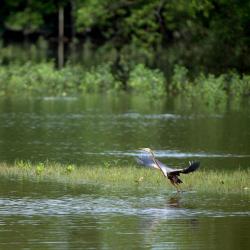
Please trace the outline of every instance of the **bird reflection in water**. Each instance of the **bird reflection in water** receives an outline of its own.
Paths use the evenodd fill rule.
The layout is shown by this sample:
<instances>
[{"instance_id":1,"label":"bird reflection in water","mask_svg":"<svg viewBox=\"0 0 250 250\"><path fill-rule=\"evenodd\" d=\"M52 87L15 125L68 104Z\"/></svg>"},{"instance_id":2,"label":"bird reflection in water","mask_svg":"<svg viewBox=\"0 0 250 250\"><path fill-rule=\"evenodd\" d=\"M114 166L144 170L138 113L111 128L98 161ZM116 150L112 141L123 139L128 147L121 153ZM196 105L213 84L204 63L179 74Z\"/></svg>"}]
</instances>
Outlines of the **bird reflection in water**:
<instances>
[{"instance_id":1,"label":"bird reflection in water","mask_svg":"<svg viewBox=\"0 0 250 250\"><path fill-rule=\"evenodd\" d=\"M174 195L176 196L171 196L167 201L166 206L170 208L181 208L180 197L180 195Z\"/></svg>"},{"instance_id":2,"label":"bird reflection in water","mask_svg":"<svg viewBox=\"0 0 250 250\"><path fill-rule=\"evenodd\" d=\"M181 225L183 232L192 232L196 233L199 228L199 219L194 217L188 218L185 215L186 208L188 214L188 210L185 206L185 204L182 200L183 196L178 193L168 197L159 211L160 213L164 210L163 216L159 215L160 216L155 216L143 218L141 222L141 229L146 236L144 239L147 246L148 245L153 246L155 242L161 241L168 242L174 242L177 228ZM182 211L178 211L183 209L183 219L182 216ZM178 235L180 232L178 230ZM176 212L177 218L175 215Z\"/></svg>"}]
</instances>

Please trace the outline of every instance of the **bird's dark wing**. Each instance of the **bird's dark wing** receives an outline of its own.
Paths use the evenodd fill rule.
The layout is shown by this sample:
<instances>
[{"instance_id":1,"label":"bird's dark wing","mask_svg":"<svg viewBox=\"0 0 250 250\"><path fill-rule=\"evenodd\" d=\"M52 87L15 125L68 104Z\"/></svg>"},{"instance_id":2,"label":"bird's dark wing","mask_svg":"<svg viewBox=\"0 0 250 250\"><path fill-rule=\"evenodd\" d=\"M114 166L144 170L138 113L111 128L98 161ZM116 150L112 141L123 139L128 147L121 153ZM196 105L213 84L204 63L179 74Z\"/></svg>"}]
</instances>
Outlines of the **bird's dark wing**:
<instances>
[{"instance_id":1,"label":"bird's dark wing","mask_svg":"<svg viewBox=\"0 0 250 250\"><path fill-rule=\"evenodd\" d=\"M136 157L137 164L138 163L147 167L159 169L162 171L165 176L167 176L167 173L173 171L177 169L173 169L167 166L163 163L156 159L155 158L156 163L153 161L152 156L145 154Z\"/></svg>"},{"instance_id":2,"label":"bird's dark wing","mask_svg":"<svg viewBox=\"0 0 250 250\"><path fill-rule=\"evenodd\" d=\"M199 162L190 162L189 166L185 168L181 169L176 169L172 171L170 171L170 174L181 174L179 173L187 174L195 171L199 168L200 164Z\"/></svg>"}]
</instances>

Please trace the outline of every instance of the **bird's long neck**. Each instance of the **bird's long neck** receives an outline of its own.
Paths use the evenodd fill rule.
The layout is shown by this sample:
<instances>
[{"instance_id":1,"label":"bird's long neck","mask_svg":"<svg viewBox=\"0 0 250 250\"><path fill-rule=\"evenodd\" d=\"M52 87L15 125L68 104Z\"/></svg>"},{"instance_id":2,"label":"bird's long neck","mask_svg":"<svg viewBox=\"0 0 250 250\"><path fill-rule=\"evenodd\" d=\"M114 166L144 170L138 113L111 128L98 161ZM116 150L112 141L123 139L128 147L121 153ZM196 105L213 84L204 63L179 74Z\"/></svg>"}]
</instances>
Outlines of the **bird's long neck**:
<instances>
[{"instance_id":1,"label":"bird's long neck","mask_svg":"<svg viewBox=\"0 0 250 250\"><path fill-rule=\"evenodd\" d=\"M153 161L159 169L161 169L155 158L154 154L151 150L150 152L152 156L152 159Z\"/></svg>"},{"instance_id":2,"label":"bird's long neck","mask_svg":"<svg viewBox=\"0 0 250 250\"><path fill-rule=\"evenodd\" d=\"M166 176L164 172L157 161L156 161L153 151L150 151L150 154L151 152L153 162L155 163L158 168L159 169L160 169L164 177L165 176Z\"/></svg>"}]
</instances>

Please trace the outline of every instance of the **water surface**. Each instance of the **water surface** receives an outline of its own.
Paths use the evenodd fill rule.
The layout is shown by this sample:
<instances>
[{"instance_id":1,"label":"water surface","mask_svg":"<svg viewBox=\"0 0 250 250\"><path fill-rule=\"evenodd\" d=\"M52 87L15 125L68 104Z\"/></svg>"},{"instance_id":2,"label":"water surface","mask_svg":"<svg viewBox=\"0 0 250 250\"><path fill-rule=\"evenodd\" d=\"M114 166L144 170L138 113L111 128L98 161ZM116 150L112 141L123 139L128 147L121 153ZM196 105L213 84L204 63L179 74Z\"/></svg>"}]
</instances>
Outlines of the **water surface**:
<instances>
[{"instance_id":1,"label":"water surface","mask_svg":"<svg viewBox=\"0 0 250 250\"><path fill-rule=\"evenodd\" d=\"M20 99L9 98L0 100L0 161L12 161L18 159L29 160L38 162L47 160L65 163L86 164L98 164L114 160L124 165L133 162L133 156L139 153L135 150L141 147L150 147L155 150L158 157L169 164L185 165L191 159L196 159L202 162L203 167L216 168L236 168L241 167L250 168L250 111L246 102L241 108L235 110L229 107L222 110L212 109L202 109L197 104L188 109L185 102L180 104L174 100L170 99L162 102L152 103L142 98L127 96L112 97L102 96L88 96L80 98L42 98Z\"/></svg>"},{"instance_id":2,"label":"water surface","mask_svg":"<svg viewBox=\"0 0 250 250\"><path fill-rule=\"evenodd\" d=\"M228 105L222 109L212 109L195 105L189 105L172 99L161 102L153 103L140 98L125 96L114 97L100 96L89 96L80 98L40 98L20 99L8 98L0 99L0 161L12 162L16 160L28 160L34 162L53 161L65 163L96 165L107 163L122 165L125 169L128 164L134 163L134 157L140 153L137 149L141 147L152 147L159 158L170 165L185 165L190 160L200 160L202 168L225 170L250 167L250 114L248 102L236 109ZM248 249L250 244L250 203L249 192L240 195L232 194L199 194L194 191L177 194L175 191L159 190L146 190L142 188L112 189L112 186L81 184L74 186L63 184L32 181L26 181L22 179L7 179L0 177L0 249L158 249Z\"/></svg>"},{"instance_id":3,"label":"water surface","mask_svg":"<svg viewBox=\"0 0 250 250\"><path fill-rule=\"evenodd\" d=\"M16 247L21 249L147 249L247 249L250 243L249 233L250 219L250 205L249 196L241 195L200 195L188 192L179 194L162 190L158 194L154 191L146 192L142 189L112 190L90 185L67 186L59 184L41 183L11 180L3 180L0 185L1 190L0 207L0 249L12 249Z\"/></svg>"}]
</instances>

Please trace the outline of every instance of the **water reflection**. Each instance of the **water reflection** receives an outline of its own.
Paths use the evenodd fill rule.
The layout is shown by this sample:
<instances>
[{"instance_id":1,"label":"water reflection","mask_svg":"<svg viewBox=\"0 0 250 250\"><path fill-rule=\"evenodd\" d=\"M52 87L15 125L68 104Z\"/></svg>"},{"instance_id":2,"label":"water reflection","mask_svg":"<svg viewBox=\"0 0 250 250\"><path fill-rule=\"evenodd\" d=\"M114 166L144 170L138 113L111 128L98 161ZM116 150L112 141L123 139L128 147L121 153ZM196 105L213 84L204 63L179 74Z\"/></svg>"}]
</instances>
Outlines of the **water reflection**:
<instances>
[{"instance_id":1,"label":"water reflection","mask_svg":"<svg viewBox=\"0 0 250 250\"><path fill-rule=\"evenodd\" d=\"M172 196L168 199L167 206L169 206L171 208L179 208L181 207L180 200L180 194L175 194L177 195Z\"/></svg>"}]
</instances>

